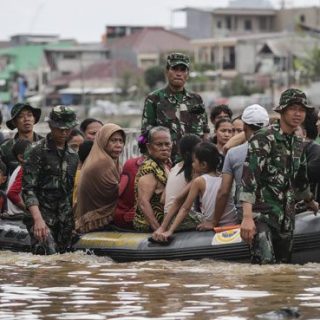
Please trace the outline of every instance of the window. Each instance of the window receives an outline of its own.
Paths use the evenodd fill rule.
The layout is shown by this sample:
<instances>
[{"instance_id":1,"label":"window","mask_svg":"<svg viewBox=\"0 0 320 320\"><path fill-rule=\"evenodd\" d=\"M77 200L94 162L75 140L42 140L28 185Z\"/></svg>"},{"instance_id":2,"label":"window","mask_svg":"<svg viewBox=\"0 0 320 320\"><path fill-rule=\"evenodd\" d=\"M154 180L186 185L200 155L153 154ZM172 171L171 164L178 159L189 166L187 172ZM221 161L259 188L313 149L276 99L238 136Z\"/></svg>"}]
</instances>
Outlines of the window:
<instances>
[{"instance_id":1,"label":"window","mask_svg":"<svg viewBox=\"0 0 320 320\"><path fill-rule=\"evenodd\" d=\"M222 28L222 21L221 20L217 20L217 28L220 29Z\"/></svg>"},{"instance_id":2,"label":"window","mask_svg":"<svg viewBox=\"0 0 320 320\"><path fill-rule=\"evenodd\" d=\"M252 29L252 21L250 19L246 19L244 22L244 30L249 31L253 30Z\"/></svg>"},{"instance_id":3,"label":"window","mask_svg":"<svg viewBox=\"0 0 320 320\"><path fill-rule=\"evenodd\" d=\"M223 50L223 69L228 70L236 69L235 68L235 62L236 64L235 57L235 48L233 47L224 47Z\"/></svg>"},{"instance_id":4,"label":"window","mask_svg":"<svg viewBox=\"0 0 320 320\"><path fill-rule=\"evenodd\" d=\"M216 48L212 47L210 49L210 61L211 63L215 63L215 49Z\"/></svg>"},{"instance_id":5,"label":"window","mask_svg":"<svg viewBox=\"0 0 320 320\"><path fill-rule=\"evenodd\" d=\"M64 59L73 59L73 60L77 59L77 54L75 53L64 53L63 56Z\"/></svg>"},{"instance_id":6,"label":"window","mask_svg":"<svg viewBox=\"0 0 320 320\"><path fill-rule=\"evenodd\" d=\"M226 17L226 28L229 30L231 30L231 17Z\"/></svg>"},{"instance_id":7,"label":"window","mask_svg":"<svg viewBox=\"0 0 320 320\"><path fill-rule=\"evenodd\" d=\"M300 21L301 23L305 23L305 16L304 15L300 15Z\"/></svg>"},{"instance_id":8,"label":"window","mask_svg":"<svg viewBox=\"0 0 320 320\"><path fill-rule=\"evenodd\" d=\"M260 30L267 30L267 18L265 17L260 17L259 22L259 26Z\"/></svg>"}]
</instances>

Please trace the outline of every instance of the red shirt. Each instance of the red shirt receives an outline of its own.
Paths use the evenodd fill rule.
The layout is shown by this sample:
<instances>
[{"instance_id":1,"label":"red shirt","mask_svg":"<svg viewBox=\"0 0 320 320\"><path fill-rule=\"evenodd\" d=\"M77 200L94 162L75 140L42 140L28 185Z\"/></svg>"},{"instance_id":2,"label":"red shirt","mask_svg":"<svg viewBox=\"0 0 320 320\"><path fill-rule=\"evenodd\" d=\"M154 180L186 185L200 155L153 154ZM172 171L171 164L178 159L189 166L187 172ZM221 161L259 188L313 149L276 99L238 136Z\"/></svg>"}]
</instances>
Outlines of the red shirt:
<instances>
[{"instance_id":1,"label":"red shirt","mask_svg":"<svg viewBox=\"0 0 320 320\"><path fill-rule=\"evenodd\" d=\"M17 174L15 181L13 183L10 188L7 192L7 196L10 201L14 204L16 205L19 203L23 202L21 197L22 185L23 168L21 167Z\"/></svg>"},{"instance_id":2,"label":"red shirt","mask_svg":"<svg viewBox=\"0 0 320 320\"><path fill-rule=\"evenodd\" d=\"M139 167L143 162L144 158L142 155L141 157L133 158L127 160L123 166L123 170L121 174L119 188L119 196L114 216L114 222L116 226L126 228L133 228L132 222L134 218L135 214L134 201L135 203L134 188L135 177L138 171Z\"/></svg>"}]
</instances>

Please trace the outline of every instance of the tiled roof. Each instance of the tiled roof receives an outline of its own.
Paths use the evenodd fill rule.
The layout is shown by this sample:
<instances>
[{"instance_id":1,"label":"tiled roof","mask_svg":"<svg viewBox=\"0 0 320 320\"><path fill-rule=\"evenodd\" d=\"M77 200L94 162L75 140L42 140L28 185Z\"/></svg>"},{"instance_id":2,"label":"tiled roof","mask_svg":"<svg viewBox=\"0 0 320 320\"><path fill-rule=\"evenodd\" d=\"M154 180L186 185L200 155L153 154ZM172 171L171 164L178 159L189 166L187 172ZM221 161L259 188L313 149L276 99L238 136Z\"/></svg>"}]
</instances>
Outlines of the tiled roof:
<instances>
[{"instance_id":1,"label":"tiled roof","mask_svg":"<svg viewBox=\"0 0 320 320\"><path fill-rule=\"evenodd\" d=\"M161 27L149 27L139 31L137 31L128 36L122 38L116 41L111 44L111 49L127 49L131 48L137 53L155 53L164 52L176 49L185 50L190 50L191 46L188 38L179 34L165 29Z\"/></svg>"},{"instance_id":2,"label":"tiled roof","mask_svg":"<svg viewBox=\"0 0 320 320\"><path fill-rule=\"evenodd\" d=\"M77 73L66 76L62 76L53 80L51 83L52 85L65 84L69 83L69 82L74 80L83 79L83 78L88 80L93 79L102 79L119 78L127 71L131 72L135 74L142 74L143 71L130 63L126 61L122 60L103 60L105 61L98 62L91 65L82 72Z\"/></svg>"}]
</instances>

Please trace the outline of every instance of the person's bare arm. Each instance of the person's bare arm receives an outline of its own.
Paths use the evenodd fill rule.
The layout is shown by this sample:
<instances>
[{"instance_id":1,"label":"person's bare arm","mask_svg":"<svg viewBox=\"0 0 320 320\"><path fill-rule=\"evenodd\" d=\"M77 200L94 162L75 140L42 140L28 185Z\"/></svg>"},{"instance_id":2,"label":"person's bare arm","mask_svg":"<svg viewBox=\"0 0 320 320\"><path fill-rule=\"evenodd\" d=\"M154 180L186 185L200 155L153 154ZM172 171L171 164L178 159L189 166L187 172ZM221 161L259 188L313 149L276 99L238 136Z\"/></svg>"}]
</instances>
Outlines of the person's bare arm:
<instances>
[{"instance_id":1,"label":"person's bare arm","mask_svg":"<svg viewBox=\"0 0 320 320\"><path fill-rule=\"evenodd\" d=\"M160 227L153 233L153 237L155 240L159 240L159 235L165 232L167 229L171 221L178 211L185 200L187 196L190 189L191 183L188 183L184 188L180 194L176 197L173 203L170 207L166 215L165 216L163 221Z\"/></svg>"},{"instance_id":2,"label":"person's bare arm","mask_svg":"<svg viewBox=\"0 0 320 320\"><path fill-rule=\"evenodd\" d=\"M152 229L154 230L158 229L160 225L155 216L151 205L150 201L156 189L157 185L157 181L153 175L154 174L147 174L139 179L138 186L138 205L142 211L146 219L149 223Z\"/></svg>"},{"instance_id":3,"label":"person's bare arm","mask_svg":"<svg viewBox=\"0 0 320 320\"><path fill-rule=\"evenodd\" d=\"M192 207L193 203L196 198L205 188L205 182L203 178L199 177L194 180L193 180L187 197L185 201L182 205L178 213L170 227L169 230L161 234L161 237L160 237L162 241L167 241L169 237L173 234L176 229L181 223L189 212Z\"/></svg>"},{"instance_id":4,"label":"person's bare arm","mask_svg":"<svg viewBox=\"0 0 320 320\"><path fill-rule=\"evenodd\" d=\"M49 230L45 222L42 217L41 213L38 206L37 205L33 205L28 208L34 220L33 231L35 238L41 241L47 240L46 239L49 233Z\"/></svg>"},{"instance_id":5,"label":"person's bare arm","mask_svg":"<svg viewBox=\"0 0 320 320\"><path fill-rule=\"evenodd\" d=\"M202 223L197 226L197 230L202 231L207 230L211 230L218 225L221 218L224 213L232 187L233 179L233 175L227 174L223 173L225 174L222 174L222 181L219 189L217 194L215 208L213 215L211 220L208 220Z\"/></svg>"},{"instance_id":6,"label":"person's bare arm","mask_svg":"<svg viewBox=\"0 0 320 320\"><path fill-rule=\"evenodd\" d=\"M244 143L246 140L245 133L243 132L240 133L235 135L225 144L223 148L225 154L228 150L234 147Z\"/></svg>"},{"instance_id":7,"label":"person's bare arm","mask_svg":"<svg viewBox=\"0 0 320 320\"><path fill-rule=\"evenodd\" d=\"M241 238L250 245L251 245L253 238L256 233L256 228L255 223L253 219L252 208L252 204L248 202L242 202L243 210L243 219L241 224L240 235L241 233Z\"/></svg>"},{"instance_id":8,"label":"person's bare arm","mask_svg":"<svg viewBox=\"0 0 320 320\"><path fill-rule=\"evenodd\" d=\"M223 175L222 173L222 180L221 185L218 191L216 200L215 209L213 217L213 227L219 226L218 225L221 218L224 213L232 188L233 180L233 175L228 174L224 173Z\"/></svg>"}]
</instances>

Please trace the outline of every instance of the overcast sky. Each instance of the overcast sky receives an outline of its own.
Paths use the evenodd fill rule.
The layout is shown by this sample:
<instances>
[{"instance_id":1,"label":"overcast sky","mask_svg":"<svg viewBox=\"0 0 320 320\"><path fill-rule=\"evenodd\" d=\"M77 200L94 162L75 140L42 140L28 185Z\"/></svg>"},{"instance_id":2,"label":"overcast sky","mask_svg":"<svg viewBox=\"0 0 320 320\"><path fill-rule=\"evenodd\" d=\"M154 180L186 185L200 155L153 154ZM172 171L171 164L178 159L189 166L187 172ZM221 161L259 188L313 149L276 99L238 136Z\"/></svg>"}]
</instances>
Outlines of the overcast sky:
<instances>
[{"instance_id":1,"label":"overcast sky","mask_svg":"<svg viewBox=\"0 0 320 320\"><path fill-rule=\"evenodd\" d=\"M7 40L12 35L20 33L24 33L57 34L64 38L75 38L80 41L100 41L106 25L118 24L141 25L153 25L170 26L173 21L178 24L179 20L177 16L174 20L171 12L172 9L186 6L209 7L219 7L228 5L228 0L0 0L0 40ZM286 2L290 5L300 6L305 5L320 5L320 0L287 0ZM270 0L275 5L279 5L280 0Z\"/></svg>"}]
</instances>

